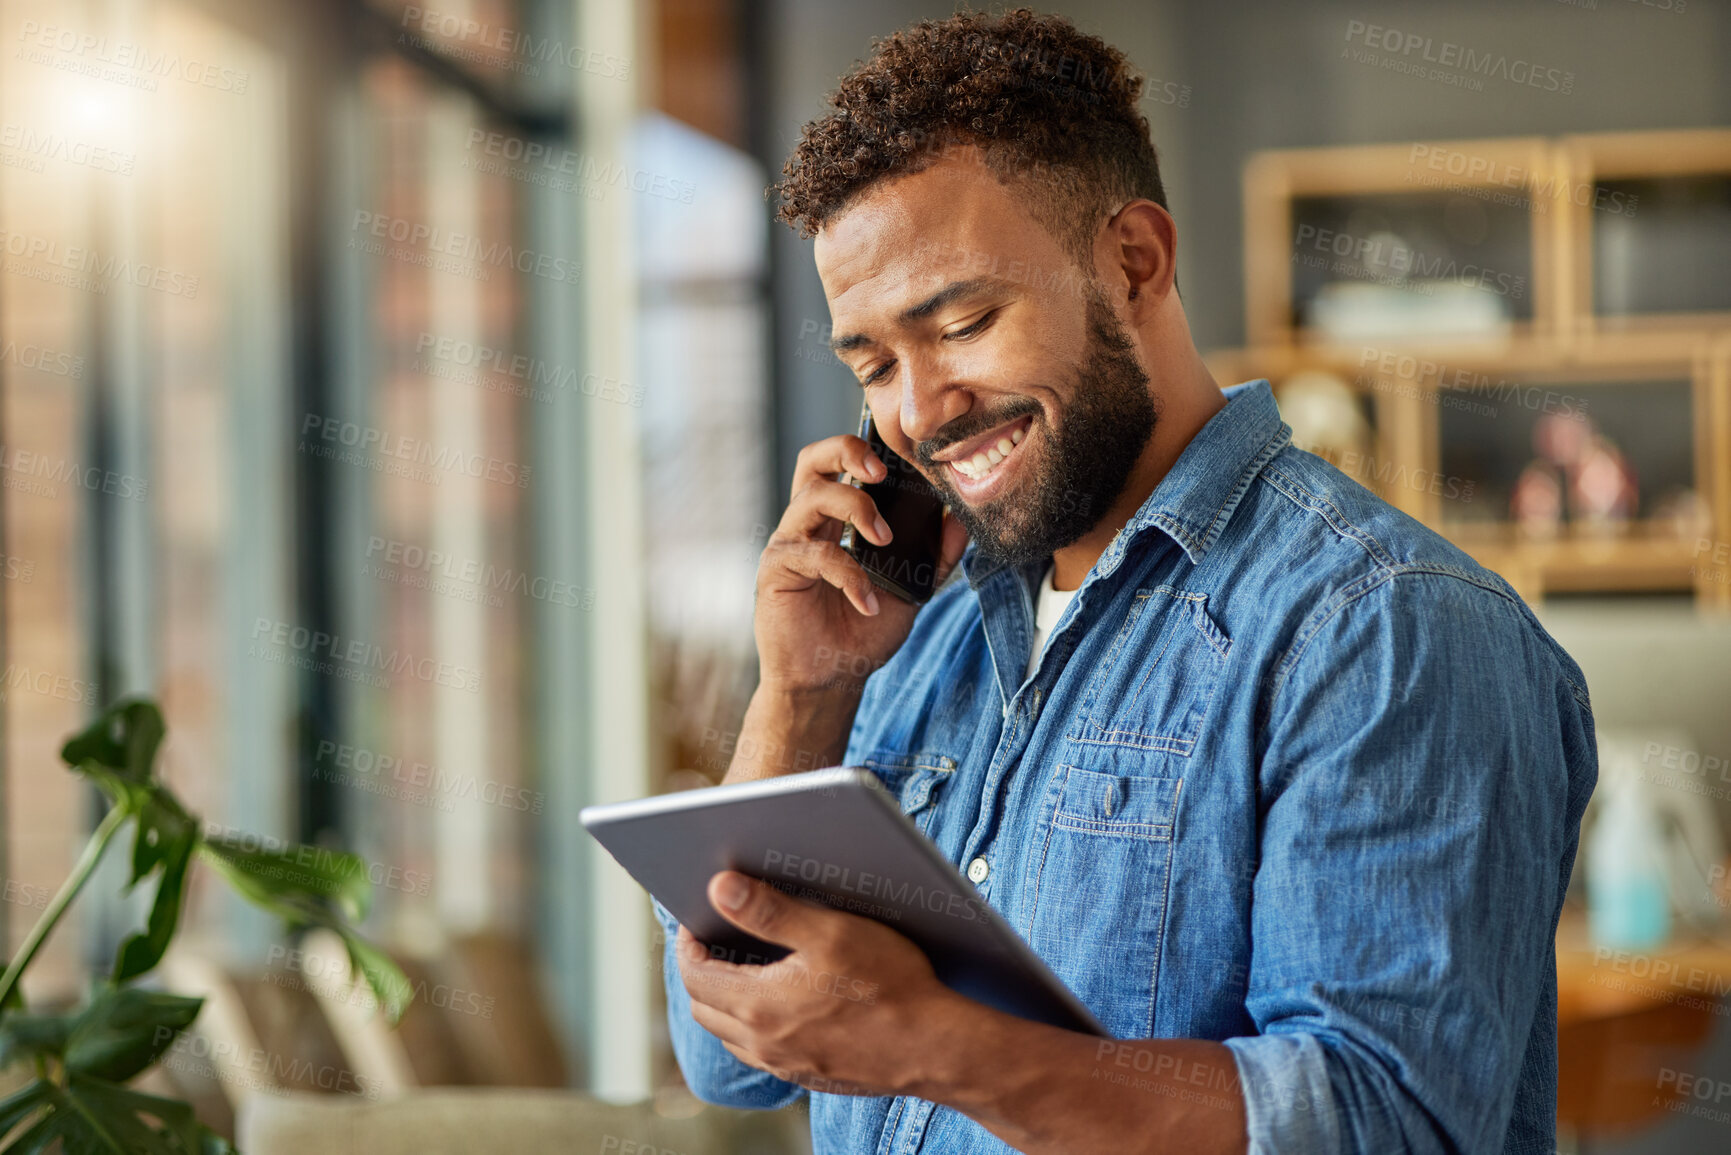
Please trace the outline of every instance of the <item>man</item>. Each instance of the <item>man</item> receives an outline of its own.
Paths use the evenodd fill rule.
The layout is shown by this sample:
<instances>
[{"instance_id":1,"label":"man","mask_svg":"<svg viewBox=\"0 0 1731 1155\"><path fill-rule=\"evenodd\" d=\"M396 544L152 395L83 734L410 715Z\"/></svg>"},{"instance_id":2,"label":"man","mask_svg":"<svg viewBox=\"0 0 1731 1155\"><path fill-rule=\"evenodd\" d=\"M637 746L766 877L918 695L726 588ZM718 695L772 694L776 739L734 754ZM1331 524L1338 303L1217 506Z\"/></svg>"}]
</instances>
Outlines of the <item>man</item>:
<instances>
[{"instance_id":1,"label":"man","mask_svg":"<svg viewBox=\"0 0 1731 1155\"><path fill-rule=\"evenodd\" d=\"M868 497L837 478L886 476L860 439L838 435L800 453L791 502L760 562L755 623L761 670L728 781L839 763L867 766L1119 1040L1104 1041L993 1012L940 986L918 949L886 925L799 901L732 871L711 879L710 899L730 921L793 952L767 968L714 959L658 907L670 935L666 973L673 1044L690 1087L710 1102L771 1109L808 1096L818 1152L1551 1152L1556 1065L1553 935L1595 769L1593 727L1583 675L1501 579L1316 457L1293 448L1265 381L1220 390L1194 348L1173 276L1177 238L1138 101L1141 82L1120 53L1061 20L1021 11L998 17L969 13L897 33L840 84L831 114L807 126L780 187L783 218L812 234L839 355L859 381L886 444L920 467L949 500L942 569L962 568L921 611L879 591L835 543L845 522L880 544L888 535ZM836 677L836 655L881 667L863 685Z\"/></svg>"}]
</instances>

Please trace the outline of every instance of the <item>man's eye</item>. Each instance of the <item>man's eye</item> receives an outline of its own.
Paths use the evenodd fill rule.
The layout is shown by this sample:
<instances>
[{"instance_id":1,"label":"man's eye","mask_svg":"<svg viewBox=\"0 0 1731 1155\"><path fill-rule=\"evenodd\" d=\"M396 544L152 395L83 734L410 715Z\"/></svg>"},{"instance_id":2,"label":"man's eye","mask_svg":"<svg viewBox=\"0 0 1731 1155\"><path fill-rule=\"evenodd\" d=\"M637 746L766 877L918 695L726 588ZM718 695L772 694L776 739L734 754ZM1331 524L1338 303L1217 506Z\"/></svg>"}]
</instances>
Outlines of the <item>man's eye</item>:
<instances>
[{"instance_id":1,"label":"man's eye","mask_svg":"<svg viewBox=\"0 0 1731 1155\"><path fill-rule=\"evenodd\" d=\"M894 362L887 362L875 369L861 380L862 385L870 385L880 380L893 368Z\"/></svg>"},{"instance_id":2,"label":"man's eye","mask_svg":"<svg viewBox=\"0 0 1731 1155\"><path fill-rule=\"evenodd\" d=\"M978 334L993 320L997 311L994 309L981 316L978 320L961 329L953 331L945 335L945 339L966 339Z\"/></svg>"}]
</instances>

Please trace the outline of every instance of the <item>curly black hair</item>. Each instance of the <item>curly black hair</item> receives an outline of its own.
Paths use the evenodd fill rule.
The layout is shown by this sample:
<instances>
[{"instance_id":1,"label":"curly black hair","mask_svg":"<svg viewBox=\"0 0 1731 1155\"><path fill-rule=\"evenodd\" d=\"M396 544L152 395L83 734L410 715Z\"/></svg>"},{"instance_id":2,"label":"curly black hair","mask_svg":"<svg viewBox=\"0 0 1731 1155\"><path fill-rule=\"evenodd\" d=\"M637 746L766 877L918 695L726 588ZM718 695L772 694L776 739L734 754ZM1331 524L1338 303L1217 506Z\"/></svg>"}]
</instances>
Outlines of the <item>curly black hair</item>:
<instances>
[{"instance_id":1,"label":"curly black hair","mask_svg":"<svg viewBox=\"0 0 1731 1155\"><path fill-rule=\"evenodd\" d=\"M1128 199L1143 198L1167 205L1148 122L1138 109L1144 81L1121 51L1081 32L1067 19L1020 8L998 15L967 11L940 21L924 21L874 42L871 57L842 78L830 101L835 111L807 124L773 191L780 196L777 216L807 238L815 235L867 188L885 179L919 171L958 145L976 145L999 180L1022 191L1034 216L1087 268L1094 234L1104 217Z\"/></svg>"}]
</instances>

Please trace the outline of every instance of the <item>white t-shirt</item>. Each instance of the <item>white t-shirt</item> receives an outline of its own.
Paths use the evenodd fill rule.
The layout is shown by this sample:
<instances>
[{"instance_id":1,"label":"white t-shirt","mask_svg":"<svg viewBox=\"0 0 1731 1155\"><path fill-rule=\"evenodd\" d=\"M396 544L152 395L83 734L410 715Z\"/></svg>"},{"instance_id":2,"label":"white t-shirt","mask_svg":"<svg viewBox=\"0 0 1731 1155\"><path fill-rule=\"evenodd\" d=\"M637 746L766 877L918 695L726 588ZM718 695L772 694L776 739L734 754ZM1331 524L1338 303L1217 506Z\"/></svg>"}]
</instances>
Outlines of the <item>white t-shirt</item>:
<instances>
[{"instance_id":1,"label":"white t-shirt","mask_svg":"<svg viewBox=\"0 0 1731 1155\"><path fill-rule=\"evenodd\" d=\"M1049 565L1038 592L1035 610L1035 628L1033 644L1025 676L1031 676L1038 664L1047 639L1077 591L1058 591L1053 586L1055 566Z\"/></svg>"}]
</instances>

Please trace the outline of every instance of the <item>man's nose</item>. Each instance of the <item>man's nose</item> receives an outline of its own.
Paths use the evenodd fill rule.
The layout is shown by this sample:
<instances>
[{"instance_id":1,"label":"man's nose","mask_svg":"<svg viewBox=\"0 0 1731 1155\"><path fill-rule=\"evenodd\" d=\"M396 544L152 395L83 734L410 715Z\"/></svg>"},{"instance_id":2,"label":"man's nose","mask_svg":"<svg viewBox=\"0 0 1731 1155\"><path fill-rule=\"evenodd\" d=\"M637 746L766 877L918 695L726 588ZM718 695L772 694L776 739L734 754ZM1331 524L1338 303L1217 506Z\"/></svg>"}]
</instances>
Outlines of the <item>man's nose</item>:
<instances>
[{"instance_id":1,"label":"man's nose","mask_svg":"<svg viewBox=\"0 0 1731 1155\"><path fill-rule=\"evenodd\" d=\"M900 383L899 421L904 435L913 445L928 440L950 421L966 412L970 404L968 393L962 385L947 374L940 359L904 359Z\"/></svg>"}]
</instances>

